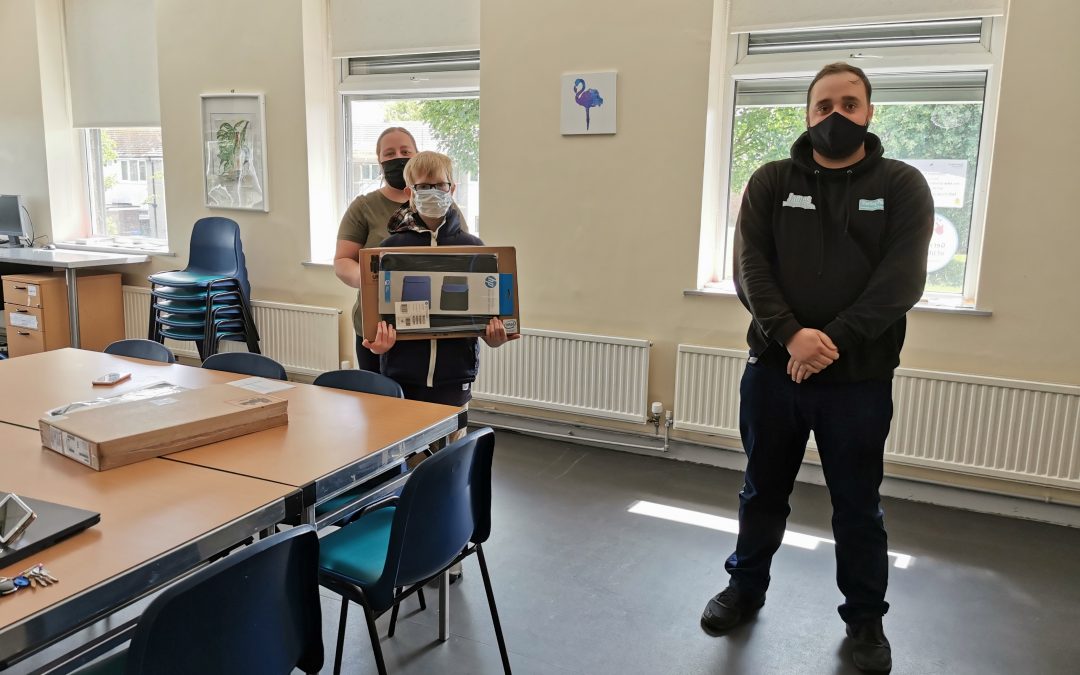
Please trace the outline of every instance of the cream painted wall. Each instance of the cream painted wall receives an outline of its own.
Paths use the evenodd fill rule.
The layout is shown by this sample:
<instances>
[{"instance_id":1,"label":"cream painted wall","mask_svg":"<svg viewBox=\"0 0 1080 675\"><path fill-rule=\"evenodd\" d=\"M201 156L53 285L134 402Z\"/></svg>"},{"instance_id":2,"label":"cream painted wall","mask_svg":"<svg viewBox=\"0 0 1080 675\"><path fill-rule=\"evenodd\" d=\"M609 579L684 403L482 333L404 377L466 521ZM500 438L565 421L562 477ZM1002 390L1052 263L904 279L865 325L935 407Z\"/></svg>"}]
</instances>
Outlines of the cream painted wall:
<instances>
[{"instance_id":1,"label":"cream painted wall","mask_svg":"<svg viewBox=\"0 0 1080 675\"><path fill-rule=\"evenodd\" d=\"M159 82L170 246L180 258L156 258L140 270L124 270L127 283L145 283L146 275L156 270L183 267L193 222L204 216L219 215L235 219L241 227L253 297L257 299L336 307L346 312L341 322L342 358L352 359L352 332L347 315L355 296L327 268L305 267L300 263L309 259L309 199L302 13L300 0L157 0ZM203 207L200 93L230 92L260 92L265 95L270 212L228 211Z\"/></svg>"},{"instance_id":2,"label":"cream painted wall","mask_svg":"<svg viewBox=\"0 0 1080 675\"><path fill-rule=\"evenodd\" d=\"M650 399L673 401L675 351L678 342L742 349L749 316L734 297L687 297L682 290L694 287L697 260L712 3L701 0L674 0L661 4L641 0L549 1L502 0L484 3L482 17L482 146L484 231L487 242L518 246L523 326L652 339ZM1055 114L1080 107L1080 80L1062 76L1061 64L1080 63L1080 44L1071 33L1080 22L1080 5L1069 0L1013 4L1009 26L979 303L995 312L991 318L913 313L903 366L1080 384L1080 361L1073 346L1080 329L1076 257L1080 245L1071 175L1080 133L1073 123L1053 124ZM561 137L557 89L563 71L610 69L619 70L618 134L608 137ZM1052 123L1053 132L1040 136L1032 124Z\"/></svg>"},{"instance_id":3,"label":"cream painted wall","mask_svg":"<svg viewBox=\"0 0 1080 675\"><path fill-rule=\"evenodd\" d=\"M51 222L42 94L36 27L35 4L34 0L3 0L0 4L0 83L3 93L0 97L0 194L24 194L27 208L38 231L48 230Z\"/></svg>"},{"instance_id":4,"label":"cream painted wall","mask_svg":"<svg viewBox=\"0 0 1080 675\"><path fill-rule=\"evenodd\" d=\"M482 13L482 138L484 233L488 243L517 245L522 273L523 320L527 326L646 338L654 341L650 397L672 402L675 350L679 342L741 348L748 316L733 297L684 297L694 283L699 227L712 2L705 0L673 0L663 5L643 0L529 3L518 0L485 1ZM352 334L347 313L354 296L325 268L308 268L310 204L301 0L158 0L159 76L171 247L185 253L193 221L209 214L228 214L241 224L256 298L339 307L343 358L352 358ZM913 314L904 366L1071 383L1080 382L1080 362L1071 349L1080 321L1074 252L1080 249L1070 174L1080 130L1062 123L1040 137L1037 126L1080 106L1080 82L1059 76L1062 63L1080 63L1080 46L1069 28L1080 23L1080 5L1067 0L1013 4L1009 22L979 302L995 312L990 318ZM0 99L0 189L28 193L38 228L49 222L48 179L33 1L0 2L0 81L11 95ZM262 91L266 96L271 213L210 210L202 205L199 93L229 91ZM567 69L619 70L619 134L609 137L560 137L558 126L558 76ZM184 265L182 254L124 272L127 283L144 283L147 272Z\"/></svg>"}]
</instances>

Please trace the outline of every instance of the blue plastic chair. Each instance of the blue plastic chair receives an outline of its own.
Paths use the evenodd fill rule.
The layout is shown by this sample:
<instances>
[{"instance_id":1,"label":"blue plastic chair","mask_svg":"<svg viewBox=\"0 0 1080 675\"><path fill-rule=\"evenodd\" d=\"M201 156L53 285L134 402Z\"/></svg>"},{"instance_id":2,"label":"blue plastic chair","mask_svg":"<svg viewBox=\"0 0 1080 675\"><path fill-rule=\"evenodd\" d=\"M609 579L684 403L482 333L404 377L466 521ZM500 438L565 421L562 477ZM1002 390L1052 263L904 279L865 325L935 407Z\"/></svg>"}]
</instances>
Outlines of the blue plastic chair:
<instances>
[{"instance_id":1,"label":"blue plastic chair","mask_svg":"<svg viewBox=\"0 0 1080 675\"><path fill-rule=\"evenodd\" d=\"M342 596L334 672L339 674L349 602L356 602L363 607L379 674L387 673L374 620L392 609L389 636L393 635L399 602L473 552L477 555L505 673L511 670L482 546L490 535L491 485L491 465L494 448L494 433L489 427L474 432L436 453L413 470L399 498L392 498L368 508L357 520L320 540L320 584Z\"/></svg>"},{"instance_id":2,"label":"blue plastic chair","mask_svg":"<svg viewBox=\"0 0 1080 675\"><path fill-rule=\"evenodd\" d=\"M175 363L176 359L173 353L162 344L151 340L141 339L124 339L109 344L103 351L107 354L137 358L167 363Z\"/></svg>"},{"instance_id":3,"label":"blue plastic chair","mask_svg":"<svg viewBox=\"0 0 1080 675\"><path fill-rule=\"evenodd\" d=\"M250 285L247 277L246 264L238 224L231 219L223 217L207 217L199 220L194 224L189 246L189 261L186 269L156 273L150 276L150 281L156 284L179 287L192 286L204 288L214 281L232 280L239 286L245 296L250 297Z\"/></svg>"},{"instance_id":4,"label":"blue plastic chair","mask_svg":"<svg viewBox=\"0 0 1080 675\"><path fill-rule=\"evenodd\" d=\"M285 675L298 668L307 673L316 673L322 668L324 657L317 569L319 538L309 524L263 539L201 569L162 592L142 614L128 649L96 661L78 671L78 675L187 673L245 675Z\"/></svg>"},{"instance_id":5,"label":"blue plastic chair","mask_svg":"<svg viewBox=\"0 0 1080 675\"><path fill-rule=\"evenodd\" d=\"M190 241L189 264L185 269L157 273L150 276L152 297L148 336L150 340L161 341L165 338L194 341L202 358L218 353L217 346L221 339L245 341L250 352L260 353L259 338L250 305L250 287L238 223L228 218L208 217L195 222ZM202 325L179 327L161 320L159 303L164 300L182 303L187 314L202 314ZM237 310L241 323L224 328L215 320L214 309L226 306Z\"/></svg>"},{"instance_id":6,"label":"blue plastic chair","mask_svg":"<svg viewBox=\"0 0 1080 675\"><path fill-rule=\"evenodd\" d=\"M202 362L203 368L249 375L271 379L284 380L288 379L283 365L264 355L246 352L227 352L211 355Z\"/></svg>"},{"instance_id":7,"label":"blue plastic chair","mask_svg":"<svg viewBox=\"0 0 1080 675\"><path fill-rule=\"evenodd\" d=\"M398 398L405 398L402 389L398 383L388 377L367 371L348 369L323 372L312 381L314 385ZM391 480L399 478L407 469L403 463L397 471L389 471L361 484L349 491L328 500L316 506L316 517L336 510L357 500L366 493Z\"/></svg>"},{"instance_id":8,"label":"blue plastic chair","mask_svg":"<svg viewBox=\"0 0 1080 675\"><path fill-rule=\"evenodd\" d=\"M404 398L403 390L397 382L390 378L380 374L362 370L346 369L324 372L316 377L312 383L316 385L348 390L361 393L366 393L399 398Z\"/></svg>"}]
</instances>

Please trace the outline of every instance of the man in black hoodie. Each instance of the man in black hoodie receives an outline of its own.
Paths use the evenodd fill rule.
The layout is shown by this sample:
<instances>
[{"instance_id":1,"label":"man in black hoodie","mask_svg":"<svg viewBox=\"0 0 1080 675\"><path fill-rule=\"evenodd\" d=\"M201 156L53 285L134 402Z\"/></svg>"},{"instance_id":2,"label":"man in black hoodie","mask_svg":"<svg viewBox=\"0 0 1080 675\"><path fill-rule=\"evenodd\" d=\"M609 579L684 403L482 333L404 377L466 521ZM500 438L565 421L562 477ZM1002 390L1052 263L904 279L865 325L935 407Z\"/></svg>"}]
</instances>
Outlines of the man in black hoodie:
<instances>
[{"instance_id":1,"label":"man in black hoodie","mask_svg":"<svg viewBox=\"0 0 1080 675\"><path fill-rule=\"evenodd\" d=\"M870 83L861 69L840 62L824 67L812 81L807 98L807 129L792 146L791 158L766 164L753 174L744 193L736 230L735 279L739 297L753 317L747 337L751 352L741 384L740 431L748 460L740 502L738 542L725 566L731 577L728 587L710 601L701 619L704 627L720 633L740 623L764 604L771 561L783 538L790 494L812 429L832 502L838 585L846 600L838 609L852 640L853 660L860 669L884 673L891 668L891 650L882 628L888 572L887 542L879 496L885 443L892 415L891 380L904 339L906 312L920 299L925 282L927 253L933 225L933 199L924 177L910 165L884 158L879 138L866 132L873 114Z\"/></svg>"}]
</instances>

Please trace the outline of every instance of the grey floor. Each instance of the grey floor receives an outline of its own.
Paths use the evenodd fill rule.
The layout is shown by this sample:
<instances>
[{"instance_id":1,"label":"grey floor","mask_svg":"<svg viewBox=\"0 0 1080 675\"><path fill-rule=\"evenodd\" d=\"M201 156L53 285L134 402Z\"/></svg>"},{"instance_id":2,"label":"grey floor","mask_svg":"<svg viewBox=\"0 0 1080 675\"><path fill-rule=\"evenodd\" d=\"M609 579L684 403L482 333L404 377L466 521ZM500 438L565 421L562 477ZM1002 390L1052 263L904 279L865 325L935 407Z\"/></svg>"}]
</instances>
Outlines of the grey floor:
<instances>
[{"instance_id":1,"label":"grey floor","mask_svg":"<svg viewBox=\"0 0 1080 675\"><path fill-rule=\"evenodd\" d=\"M835 587L833 549L827 542L811 550L784 545L776 559L767 603L756 620L723 637L709 637L699 628L699 616L708 598L727 583L722 561L734 546L734 534L627 512L638 499L734 519L741 476L732 471L498 432L494 470L493 536L485 547L514 670L518 674L853 673L835 606L842 600ZM1080 530L895 500L885 500L891 550L912 557L907 568L890 567L890 611L884 622L894 650L894 674L1080 673ZM476 561L468 559L463 583L452 587L451 640L438 643L435 591L424 613L409 599L395 637L381 640L391 674L501 673L498 651ZM823 487L797 484L788 531L830 539L828 495ZM343 673L375 673L362 613L356 607L350 615ZM339 606L338 597L324 591L324 631L328 673L331 669Z\"/></svg>"}]
</instances>

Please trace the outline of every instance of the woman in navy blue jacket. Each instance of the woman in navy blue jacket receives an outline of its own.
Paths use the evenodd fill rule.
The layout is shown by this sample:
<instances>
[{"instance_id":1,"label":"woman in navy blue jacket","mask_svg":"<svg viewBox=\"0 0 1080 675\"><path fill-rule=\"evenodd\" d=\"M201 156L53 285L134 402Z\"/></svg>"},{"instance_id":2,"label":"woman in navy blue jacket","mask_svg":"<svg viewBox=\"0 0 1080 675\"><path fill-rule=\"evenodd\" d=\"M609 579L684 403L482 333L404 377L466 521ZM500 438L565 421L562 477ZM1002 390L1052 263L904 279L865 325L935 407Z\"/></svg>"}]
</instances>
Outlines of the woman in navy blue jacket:
<instances>
[{"instance_id":1,"label":"woman in navy blue jacket","mask_svg":"<svg viewBox=\"0 0 1080 675\"><path fill-rule=\"evenodd\" d=\"M408 399L458 406L465 406L471 398L471 386L477 376L479 348L476 338L459 338L432 340L413 340L396 343L396 329L385 322L380 322L374 342L365 339L362 346L381 356L381 373L399 382ZM381 247L436 246L484 246L480 238L462 231L459 210L452 208L454 190L452 161L446 155L425 151L412 156L404 170L410 204L391 220L389 237L381 243ZM501 320L493 317L486 327L486 333L482 338L490 347L498 347L510 340L519 338L521 334L508 335Z\"/></svg>"}]
</instances>

